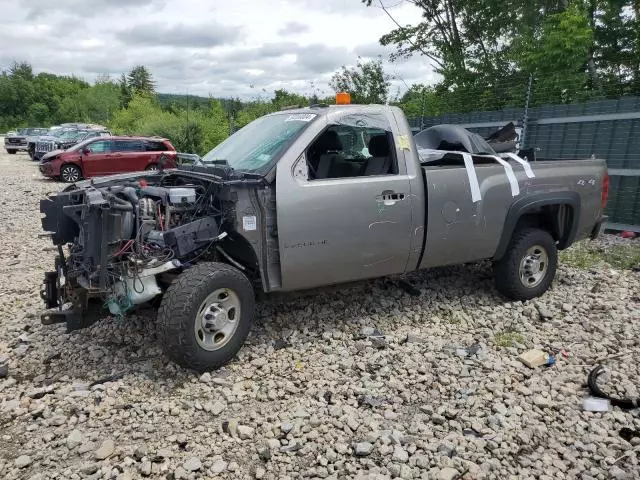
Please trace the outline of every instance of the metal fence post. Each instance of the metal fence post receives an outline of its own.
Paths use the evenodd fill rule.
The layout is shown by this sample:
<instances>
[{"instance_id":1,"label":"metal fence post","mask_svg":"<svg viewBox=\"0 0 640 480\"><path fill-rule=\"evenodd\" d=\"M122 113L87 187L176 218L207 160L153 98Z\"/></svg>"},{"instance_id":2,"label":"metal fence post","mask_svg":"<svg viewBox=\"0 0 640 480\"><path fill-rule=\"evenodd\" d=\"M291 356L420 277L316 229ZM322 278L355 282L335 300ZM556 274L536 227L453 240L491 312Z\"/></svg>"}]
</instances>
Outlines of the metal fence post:
<instances>
[{"instance_id":1,"label":"metal fence post","mask_svg":"<svg viewBox=\"0 0 640 480\"><path fill-rule=\"evenodd\" d=\"M527 133L529 121L529 107L531 98L533 82L533 75L530 73L526 95L524 113L522 123L522 134L520 142L520 149L524 149Z\"/></svg>"}]
</instances>

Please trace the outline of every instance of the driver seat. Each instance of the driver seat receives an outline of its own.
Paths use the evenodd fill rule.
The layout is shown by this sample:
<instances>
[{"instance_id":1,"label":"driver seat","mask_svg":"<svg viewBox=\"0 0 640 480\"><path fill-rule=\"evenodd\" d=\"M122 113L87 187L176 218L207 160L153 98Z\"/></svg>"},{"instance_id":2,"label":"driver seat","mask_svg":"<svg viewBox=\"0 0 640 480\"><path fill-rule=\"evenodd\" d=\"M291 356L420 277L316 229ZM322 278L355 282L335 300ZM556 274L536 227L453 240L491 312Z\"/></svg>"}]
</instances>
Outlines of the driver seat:
<instances>
[{"instance_id":1,"label":"driver seat","mask_svg":"<svg viewBox=\"0 0 640 480\"><path fill-rule=\"evenodd\" d=\"M363 167L361 175L364 176L385 175L390 173L392 164L388 139L386 135L378 135L371 138L368 145L368 149L372 157L367 160Z\"/></svg>"},{"instance_id":2,"label":"driver seat","mask_svg":"<svg viewBox=\"0 0 640 480\"><path fill-rule=\"evenodd\" d=\"M316 170L316 179L323 179L330 178L330 174L332 169L332 165L340 160L341 157L339 152L343 152L343 145L336 131L328 130L323 133L319 139L316 147L319 152L322 152L319 157Z\"/></svg>"}]
</instances>

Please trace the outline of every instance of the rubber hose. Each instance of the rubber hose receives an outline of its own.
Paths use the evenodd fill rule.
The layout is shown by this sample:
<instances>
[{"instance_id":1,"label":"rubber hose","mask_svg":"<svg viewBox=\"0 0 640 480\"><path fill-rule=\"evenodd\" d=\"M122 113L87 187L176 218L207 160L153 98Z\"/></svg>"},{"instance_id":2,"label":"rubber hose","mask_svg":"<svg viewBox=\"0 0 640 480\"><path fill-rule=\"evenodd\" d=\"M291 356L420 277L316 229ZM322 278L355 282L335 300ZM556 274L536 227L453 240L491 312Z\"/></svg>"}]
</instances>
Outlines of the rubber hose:
<instances>
[{"instance_id":1,"label":"rubber hose","mask_svg":"<svg viewBox=\"0 0 640 480\"><path fill-rule=\"evenodd\" d=\"M594 396L601 398L608 399L612 406L616 406L625 409L639 408L640 404L638 399L623 399L612 397L601 390L597 384L597 379L605 370L602 365L598 365L589 373L587 381L589 388Z\"/></svg>"}]
</instances>

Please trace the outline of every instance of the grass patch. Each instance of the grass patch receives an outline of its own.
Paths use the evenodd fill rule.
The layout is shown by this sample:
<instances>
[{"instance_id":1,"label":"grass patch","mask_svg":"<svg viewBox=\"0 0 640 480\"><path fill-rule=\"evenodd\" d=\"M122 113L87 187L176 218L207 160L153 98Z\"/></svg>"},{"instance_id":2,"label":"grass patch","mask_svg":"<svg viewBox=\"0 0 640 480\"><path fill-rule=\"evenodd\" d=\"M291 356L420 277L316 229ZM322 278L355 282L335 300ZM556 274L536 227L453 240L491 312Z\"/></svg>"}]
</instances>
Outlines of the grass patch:
<instances>
[{"instance_id":1,"label":"grass patch","mask_svg":"<svg viewBox=\"0 0 640 480\"><path fill-rule=\"evenodd\" d=\"M636 244L623 246L613 246L609 248L604 252L603 257L605 262L618 269L630 269L640 266L640 245Z\"/></svg>"},{"instance_id":2,"label":"grass patch","mask_svg":"<svg viewBox=\"0 0 640 480\"><path fill-rule=\"evenodd\" d=\"M559 252L559 259L561 263L571 267L585 269L590 269L603 262L602 254L597 250L588 248L585 244L581 242Z\"/></svg>"},{"instance_id":3,"label":"grass patch","mask_svg":"<svg viewBox=\"0 0 640 480\"><path fill-rule=\"evenodd\" d=\"M503 347L512 347L514 343L518 343L522 344L524 343L524 339L522 335L516 332L512 331L504 331L499 333L495 335L494 341L498 346Z\"/></svg>"},{"instance_id":4,"label":"grass patch","mask_svg":"<svg viewBox=\"0 0 640 480\"><path fill-rule=\"evenodd\" d=\"M584 269L590 269L604 263L608 264L613 268L625 270L640 266L640 244L610 246L604 249L591 247L586 242L581 242L567 249L559 252L559 260L564 264L572 267Z\"/></svg>"}]
</instances>

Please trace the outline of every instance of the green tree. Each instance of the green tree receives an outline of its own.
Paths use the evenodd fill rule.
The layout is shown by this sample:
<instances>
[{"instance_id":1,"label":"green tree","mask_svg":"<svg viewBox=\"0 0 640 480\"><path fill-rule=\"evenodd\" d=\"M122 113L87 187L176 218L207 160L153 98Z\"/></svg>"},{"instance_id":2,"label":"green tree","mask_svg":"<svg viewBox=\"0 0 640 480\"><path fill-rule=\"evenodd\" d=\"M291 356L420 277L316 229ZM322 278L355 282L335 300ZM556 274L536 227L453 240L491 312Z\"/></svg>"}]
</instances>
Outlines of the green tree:
<instances>
[{"instance_id":1,"label":"green tree","mask_svg":"<svg viewBox=\"0 0 640 480\"><path fill-rule=\"evenodd\" d=\"M29 63L25 62L14 62L11 66L9 70L10 73L10 77L15 78L20 78L24 80L28 81L32 80L34 76L32 67Z\"/></svg>"},{"instance_id":2,"label":"green tree","mask_svg":"<svg viewBox=\"0 0 640 480\"><path fill-rule=\"evenodd\" d=\"M126 87L135 95L145 94L152 95L155 93L155 83L151 74L145 66L137 65L128 73L126 80Z\"/></svg>"},{"instance_id":3,"label":"green tree","mask_svg":"<svg viewBox=\"0 0 640 480\"><path fill-rule=\"evenodd\" d=\"M351 99L352 103L363 104L370 104L374 103L381 104L386 102L389 94L390 76L385 73L383 68L381 59L364 62L359 56L356 68L348 68L344 66L332 76L330 83L331 88L336 92L347 92L351 94Z\"/></svg>"},{"instance_id":4,"label":"green tree","mask_svg":"<svg viewBox=\"0 0 640 480\"><path fill-rule=\"evenodd\" d=\"M593 42L593 33L585 10L577 3L563 11L549 15L541 22L540 28L535 31L533 37L520 37L513 45L513 58L523 71L532 73L536 79L536 87L534 91L535 103L564 103L589 97L588 89L590 77L587 67Z\"/></svg>"},{"instance_id":5,"label":"green tree","mask_svg":"<svg viewBox=\"0 0 640 480\"><path fill-rule=\"evenodd\" d=\"M28 111L28 118L29 124L34 125L45 125L50 117L50 113L48 108L46 104L40 103L34 103L29 106Z\"/></svg>"}]
</instances>

